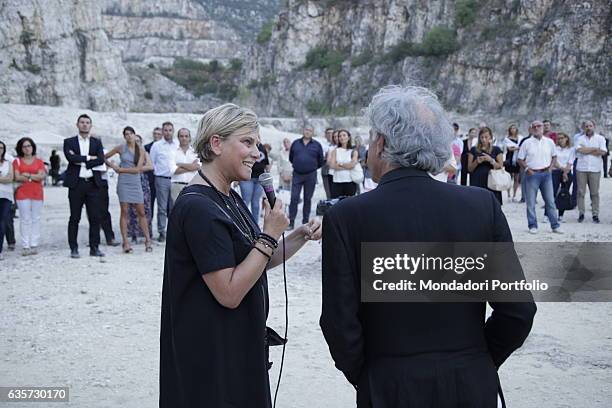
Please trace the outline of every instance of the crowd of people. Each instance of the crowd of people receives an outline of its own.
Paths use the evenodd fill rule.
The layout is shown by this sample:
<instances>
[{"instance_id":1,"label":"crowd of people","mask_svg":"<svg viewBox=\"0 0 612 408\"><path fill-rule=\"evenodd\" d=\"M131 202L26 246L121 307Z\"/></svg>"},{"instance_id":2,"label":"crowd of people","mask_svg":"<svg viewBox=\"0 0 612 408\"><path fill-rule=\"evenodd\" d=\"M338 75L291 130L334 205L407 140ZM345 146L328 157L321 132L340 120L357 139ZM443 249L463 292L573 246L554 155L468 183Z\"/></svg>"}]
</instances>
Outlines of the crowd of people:
<instances>
[{"instance_id":1,"label":"crowd of people","mask_svg":"<svg viewBox=\"0 0 612 408\"><path fill-rule=\"evenodd\" d=\"M513 124L508 127L507 133L495 139L491 129L483 123L478 128L470 128L466 136L460 135L458 124L453 124L456 139L453 143L453 152L460 151L460 164L455 170L460 173L460 177L449 177L447 181L490 189L502 205L502 192L507 191L507 198L513 202L517 201L516 194L520 185L522 197L518 201L526 204L527 219L529 232L535 234L539 231L535 207L537 194L539 190L544 201L545 215L554 233L562 233L559 223L563 221L564 212L578 207L577 222L585 222L585 197L588 186L591 203L592 221L599 224L599 184L601 177L608 177L608 140L602 135L595 132L595 124L591 119L581 123L580 131L571 137L566 133L553 131L550 120L535 120L530 125L525 136L520 135L517 126ZM510 183L503 189L491 187L491 171L501 171L507 173Z\"/></svg>"},{"instance_id":2,"label":"crowd of people","mask_svg":"<svg viewBox=\"0 0 612 408\"><path fill-rule=\"evenodd\" d=\"M168 216L180 192L194 178L202 162L193 148L190 129L182 128L175 133L173 124L167 121L152 131L153 140L146 145L131 125L123 129L123 143L105 151L100 139L90 136L93 121L87 114L77 118L77 135L64 140L63 151L68 163L65 173L60 171L61 158L54 149L47 163L38 157L36 142L27 136L16 143L13 157L4 143L0 141L0 256L5 238L10 251L16 248L13 220L19 209L22 255L36 255L40 241L40 222L44 196L43 186L50 175L52 185L62 184L69 189L70 216L68 224L68 241L72 258L79 258L77 235L83 205L89 222L89 248L91 256L104 256L99 247L101 229L109 246L121 245L124 253L133 253L132 245L143 238L146 253L153 251L153 209L157 208L157 242L165 242ZM492 191L501 205L505 193L508 201L526 204L527 223L530 233L538 233L536 198L539 190L544 203L544 214L554 233L561 233L560 225L567 211L578 207L577 222L585 221L585 199L587 187L590 195L592 222L599 223L599 186L601 177L608 177L608 139L596 132L593 120L584 121L575 135L553 130L551 120L534 120L523 137L516 124L511 124L504 133L496 135L484 122L462 134L458 123L453 123L454 139L450 147L449 159L441 171L430 176L444 182L481 187ZM320 142L314 138L314 126L305 123L300 139L284 138L278 147L257 139L258 158L248 162L252 172L250 180L233 183L256 221L260 220L264 192L258 180L262 173L270 171L274 162L278 173L278 192L287 193L289 230L294 229L299 204L303 203L301 225L309 222L319 169L326 199L352 196L375 188L367 166L368 146L364 145L360 136L353 136L348 129L327 128ZM108 169L118 174L117 193L120 205L119 221L121 242L116 241L109 210ZM494 182L499 177L507 181L501 184Z\"/></svg>"}]
</instances>

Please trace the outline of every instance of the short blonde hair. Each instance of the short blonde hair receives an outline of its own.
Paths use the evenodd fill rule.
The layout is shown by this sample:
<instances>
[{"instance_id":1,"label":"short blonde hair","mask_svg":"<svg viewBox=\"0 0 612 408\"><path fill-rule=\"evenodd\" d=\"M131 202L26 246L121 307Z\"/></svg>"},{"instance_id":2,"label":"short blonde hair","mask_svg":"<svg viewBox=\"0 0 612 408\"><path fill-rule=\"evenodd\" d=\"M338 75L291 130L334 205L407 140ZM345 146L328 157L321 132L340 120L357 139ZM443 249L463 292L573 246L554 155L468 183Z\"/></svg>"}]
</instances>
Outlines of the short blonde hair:
<instances>
[{"instance_id":1,"label":"short blonde hair","mask_svg":"<svg viewBox=\"0 0 612 408\"><path fill-rule=\"evenodd\" d=\"M211 162L214 158L214 154L211 149L210 140L213 135L218 135L221 139L225 139L235 132L241 129L258 130L259 126L257 115L250 109L240 107L234 104L227 103L206 111L199 123L194 146L195 151L203 162Z\"/></svg>"}]
</instances>

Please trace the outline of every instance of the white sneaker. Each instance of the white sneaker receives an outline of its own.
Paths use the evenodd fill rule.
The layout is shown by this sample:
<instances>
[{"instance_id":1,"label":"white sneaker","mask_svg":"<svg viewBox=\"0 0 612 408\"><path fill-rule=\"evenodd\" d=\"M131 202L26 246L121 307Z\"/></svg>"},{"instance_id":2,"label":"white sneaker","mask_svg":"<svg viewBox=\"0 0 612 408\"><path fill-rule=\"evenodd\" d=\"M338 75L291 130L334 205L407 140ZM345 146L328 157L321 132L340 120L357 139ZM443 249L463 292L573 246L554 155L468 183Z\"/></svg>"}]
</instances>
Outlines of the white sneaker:
<instances>
[{"instance_id":1,"label":"white sneaker","mask_svg":"<svg viewBox=\"0 0 612 408\"><path fill-rule=\"evenodd\" d=\"M564 223L566 221L564 221L562 216L559 216L558 218L558 222L560 223Z\"/></svg>"},{"instance_id":2,"label":"white sneaker","mask_svg":"<svg viewBox=\"0 0 612 408\"><path fill-rule=\"evenodd\" d=\"M561 230L561 228L559 227L557 228L552 230L552 233L561 234L565 233Z\"/></svg>"},{"instance_id":3,"label":"white sneaker","mask_svg":"<svg viewBox=\"0 0 612 408\"><path fill-rule=\"evenodd\" d=\"M536 228L530 228L529 231L530 234L536 234L538 233L538 229Z\"/></svg>"}]
</instances>

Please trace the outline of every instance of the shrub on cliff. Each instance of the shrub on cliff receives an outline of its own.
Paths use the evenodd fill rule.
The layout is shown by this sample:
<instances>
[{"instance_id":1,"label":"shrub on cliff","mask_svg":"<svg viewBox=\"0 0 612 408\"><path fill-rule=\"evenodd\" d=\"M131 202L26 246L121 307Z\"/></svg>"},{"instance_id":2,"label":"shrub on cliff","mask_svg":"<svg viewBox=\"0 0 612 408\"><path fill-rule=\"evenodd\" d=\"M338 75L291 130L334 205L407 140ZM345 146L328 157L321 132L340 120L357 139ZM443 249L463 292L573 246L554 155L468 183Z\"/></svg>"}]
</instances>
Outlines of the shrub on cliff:
<instances>
[{"instance_id":1,"label":"shrub on cliff","mask_svg":"<svg viewBox=\"0 0 612 408\"><path fill-rule=\"evenodd\" d=\"M304 64L304 68L309 69L327 69L333 75L337 74L341 71L342 63L346 60L346 56L343 52L319 46L309 50L306 56L306 60Z\"/></svg>"},{"instance_id":2,"label":"shrub on cliff","mask_svg":"<svg viewBox=\"0 0 612 408\"><path fill-rule=\"evenodd\" d=\"M458 27L467 27L475 22L479 5L475 0L458 0L456 4L455 15L455 25Z\"/></svg>"},{"instance_id":3,"label":"shrub on cliff","mask_svg":"<svg viewBox=\"0 0 612 408\"><path fill-rule=\"evenodd\" d=\"M419 47L419 51L420 55L431 56L442 56L451 54L459 48L456 38L456 34L454 30L443 26L438 26L431 29L424 37Z\"/></svg>"},{"instance_id":4,"label":"shrub on cliff","mask_svg":"<svg viewBox=\"0 0 612 408\"><path fill-rule=\"evenodd\" d=\"M261 29L261 30L257 36L256 40L258 44L264 44L271 40L274 23L271 21L263 25Z\"/></svg>"},{"instance_id":5,"label":"shrub on cliff","mask_svg":"<svg viewBox=\"0 0 612 408\"><path fill-rule=\"evenodd\" d=\"M422 42L418 43L414 43L405 41L401 41L391 48L388 53L383 56L383 61L399 62L408 56L445 56L451 54L459 49L459 45L456 39L456 34L454 30L443 26L438 26L431 29L423 38Z\"/></svg>"}]
</instances>

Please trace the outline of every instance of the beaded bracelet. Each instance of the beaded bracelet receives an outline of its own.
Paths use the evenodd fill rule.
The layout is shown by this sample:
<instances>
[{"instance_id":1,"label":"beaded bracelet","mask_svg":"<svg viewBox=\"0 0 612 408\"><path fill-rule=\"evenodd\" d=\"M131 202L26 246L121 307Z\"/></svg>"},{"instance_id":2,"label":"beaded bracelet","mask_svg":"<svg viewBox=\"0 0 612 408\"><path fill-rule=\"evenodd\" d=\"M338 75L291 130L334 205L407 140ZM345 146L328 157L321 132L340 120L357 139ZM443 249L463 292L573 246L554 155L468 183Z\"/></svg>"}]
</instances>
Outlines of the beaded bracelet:
<instances>
[{"instance_id":1,"label":"beaded bracelet","mask_svg":"<svg viewBox=\"0 0 612 408\"><path fill-rule=\"evenodd\" d=\"M273 246L267 241L263 239L259 239L259 237L255 242L255 243L259 243L266 247L267 248L271 249L274 251L276 248Z\"/></svg>"},{"instance_id":2,"label":"beaded bracelet","mask_svg":"<svg viewBox=\"0 0 612 408\"><path fill-rule=\"evenodd\" d=\"M270 243L275 249L278 248L278 240L274 239L273 237L269 235L264 233L260 233L258 236L258 239L262 239Z\"/></svg>"},{"instance_id":3,"label":"beaded bracelet","mask_svg":"<svg viewBox=\"0 0 612 408\"><path fill-rule=\"evenodd\" d=\"M263 250L259 248L254 245L253 248L260 252L261 254L265 256L268 260L269 262L271 259L271 255L269 255L263 251Z\"/></svg>"}]
</instances>

